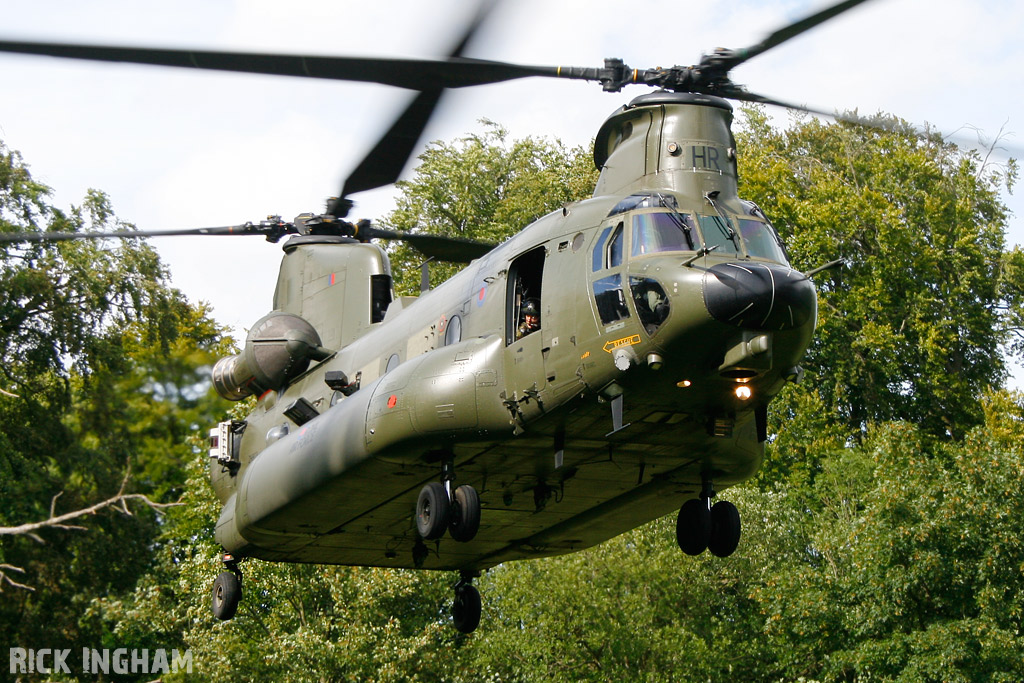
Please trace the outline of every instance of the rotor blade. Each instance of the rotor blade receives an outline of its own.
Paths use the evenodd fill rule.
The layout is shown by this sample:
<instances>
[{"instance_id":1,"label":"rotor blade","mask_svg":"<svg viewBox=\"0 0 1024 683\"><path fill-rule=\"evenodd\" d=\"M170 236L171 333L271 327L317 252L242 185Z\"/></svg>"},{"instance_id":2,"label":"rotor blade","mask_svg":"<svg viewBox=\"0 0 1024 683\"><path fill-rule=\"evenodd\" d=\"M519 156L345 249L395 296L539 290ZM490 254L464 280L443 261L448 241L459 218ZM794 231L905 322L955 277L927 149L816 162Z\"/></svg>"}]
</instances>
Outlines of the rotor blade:
<instances>
[{"instance_id":1,"label":"rotor blade","mask_svg":"<svg viewBox=\"0 0 1024 683\"><path fill-rule=\"evenodd\" d=\"M730 56L724 58L721 63L728 70L781 44L862 3L867 0L843 0L803 19L795 22L772 33L759 43L744 49L733 50Z\"/></svg>"},{"instance_id":2,"label":"rotor blade","mask_svg":"<svg viewBox=\"0 0 1024 683\"><path fill-rule=\"evenodd\" d=\"M427 88L458 88L499 82L533 76L558 76L558 67L531 66L476 59L434 59L341 57L188 50L119 46L0 40L0 52L39 55L74 59L176 67L223 71L375 83L416 90Z\"/></svg>"},{"instance_id":3,"label":"rotor blade","mask_svg":"<svg viewBox=\"0 0 1024 683\"><path fill-rule=\"evenodd\" d=\"M355 193L389 185L397 181L410 157L441 97L443 90L436 89L422 91L415 97L387 131L345 180L339 196L344 199ZM330 211L336 216L344 217L348 211L342 212L341 207L345 202L339 202L338 209Z\"/></svg>"},{"instance_id":4,"label":"rotor blade","mask_svg":"<svg viewBox=\"0 0 1024 683\"><path fill-rule=\"evenodd\" d=\"M0 233L0 243L51 242L85 239L130 238L138 238L176 236L215 235L261 235L265 233L256 226L248 223L240 225L161 231L147 231L127 230L103 232L40 232Z\"/></svg>"},{"instance_id":5,"label":"rotor blade","mask_svg":"<svg viewBox=\"0 0 1024 683\"><path fill-rule=\"evenodd\" d=\"M495 244L480 242L463 238L421 233L400 232L369 226L360 228L359 236L364 238L394 240L406 242L425 255L443 261L458 263L467 263L484 255L496 246Z\"/></svg>"},{"instance_id":6,"label":"rotor blade","mask_svg":"<svg viewBox=\"0 0 1024 683\"><path fill-rule=\"evenodd\" d=\"M747 102L767 104L785 108L833 118L837 118L838 115L834 112L830 112L813 108L806 105L792 103L783 101L770 97L747 91L741 87L736 86L722 88L714 94L727 98Z\"/></svg>"},{"instance_id":7,"label":"rotor blade","mask_svg":"<svg viewBox=\"0 0 1024 683\"><path fill-rule=\"evenodd\" d=\"M459 263L467 263L484 255L494 248L494 244L476 242L471 240L437 235L407 233L401 238L422 253L429 257L433 257L438 260Z\"/></svg>"},{"instance_id":8,"label":"rotor blade","mask_svg":"<svg viewBox=\"0 0 1024 683\"><path fill-rule=\"evenodd\" d=\"M443 88L432 87L423 90L414 98L375 145L344 181L338 200L333 201L328 211L337 217L345 218L352 204L347 199L351 194L392 184L397 181L413 152L433 114L443 93ZM497 4L497 0L484 0L479 6L476 14L463 33L459 41L449 54L449 58L460 58L479 28Z\"/></svg>"},{"instance_id":9,"label":"rotor blade","mask_svg":"<svg viewBox=\"0 0 1024 683\"><path fill-rule=\"evenodd\" d=\"M828 111L811 107L806 105L782 101L771 97L749 92L738 87L724 90L722 97L749 102L767 104L827 117L836 120L876 129L888 131L896 131L900 125L888 118L879 116L873 117L861 116L853 112ZM927 137L927 132L907 123L906 125L911 132L920 137Z\"/></svg>"},{"instance_id":10,"label":"rotor blade","mask_svg":"<svg viewBox=\"0 0 1024 683\"><path fill-rule=\"evenodd\" d=\"M826 111L805 105L788 102L746 91L736 86L723 91L722 96L732 99L757 103L767 104L827 117L831 119L888 132L901 131L910 133L924 139L937 135L943 140L960 146L985 152L1000 151L1011 157L1020 158L1024 157L1024 148L1007 142L1002 134L996 136L995 141L987 142L982 139L980 134L973 139L967 135L954 133L946 134L934 129L923 128L908 122L897 122L885 116L862 116L853 112Z\"/></svg>"}]
</instances>

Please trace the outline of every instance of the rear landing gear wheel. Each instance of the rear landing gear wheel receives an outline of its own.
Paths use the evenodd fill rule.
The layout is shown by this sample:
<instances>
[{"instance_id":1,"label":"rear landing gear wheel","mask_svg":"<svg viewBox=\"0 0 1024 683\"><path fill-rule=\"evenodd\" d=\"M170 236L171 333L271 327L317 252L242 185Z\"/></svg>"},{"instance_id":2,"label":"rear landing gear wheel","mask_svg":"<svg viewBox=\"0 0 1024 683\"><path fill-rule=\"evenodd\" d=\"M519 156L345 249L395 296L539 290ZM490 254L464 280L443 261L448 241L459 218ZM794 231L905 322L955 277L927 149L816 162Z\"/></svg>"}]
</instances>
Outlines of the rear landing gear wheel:
<instances>
[{"instance_id":1,"label":"rear landing gear wheel","mask_svg":"<svg viewBox=\"0 0 1024 683\"><path fill-rule=\"evenodd\" d=\"M417 531L424 540L436 540L442 537L448 526L450 515L450 504L447 492L443 484L439 482L431 482L424 486L418 497L416 513L416 521Z\"/></svg>"},{"instance_id":2,"label":"rear landing gear wheel","mask_svg":"<svg viewBox=\"0 0 1024 683\"><path fill-rule=\"evenodd\" d=\"M712 528L711 515L705 499L690 499L685 502L678 513L676 531L677 542L681 550L688 555L695 556L700 554L708 547L711 536Z\"/></svg>"},{"instance_id":3,"label":"rear landing gear wheel","mask_svg":"<svg viewBox=\"0 0 1024 683\"><path fill-rule=\"evenodd\" d=\"M450 515L449 530L451 537L458 542L467 542L473 539L479 530L481 510L479 496L474 488L468 485L458 486L454 492Z\"/></svg>"},{"instance_id":4,"label":"rear landing gear wheel","mask_svg":"<svg viewBox=\"0 0 1024 683\"><path fill-rule=\"evenodd\" d=\"M230 620L236 613L242 594L240 575L230 571L226 571L219 574L213 583L212 598L212 610L215 617L223 621Z\"/></svg>"},{"instance_id":5,"label":"rear landing gear wheel","mask_svg":"<svg viewBox=\"0 0 1024 683\"><path fill-rule=\"evenodd\" d=\"M469 634L476 630L480 621L482 610L482 604L479 591L471 584L460 580L455 589L455 597L452 608L453 626L461 633Z\"/></svg>"},{"instance_id":6,"label":"rear landing gear wheel","mask_svg":"<svg viewBox=\"0 0 1024 683\"><path fill-rule=\"evenodd\" d=\"M740 515L735 505L727 501L719 501L712 506L710 511L711 531L708 548L711 553L719 557L729 557L736 549L740 540L741 530Z\"/></svg>"}]
</instances>

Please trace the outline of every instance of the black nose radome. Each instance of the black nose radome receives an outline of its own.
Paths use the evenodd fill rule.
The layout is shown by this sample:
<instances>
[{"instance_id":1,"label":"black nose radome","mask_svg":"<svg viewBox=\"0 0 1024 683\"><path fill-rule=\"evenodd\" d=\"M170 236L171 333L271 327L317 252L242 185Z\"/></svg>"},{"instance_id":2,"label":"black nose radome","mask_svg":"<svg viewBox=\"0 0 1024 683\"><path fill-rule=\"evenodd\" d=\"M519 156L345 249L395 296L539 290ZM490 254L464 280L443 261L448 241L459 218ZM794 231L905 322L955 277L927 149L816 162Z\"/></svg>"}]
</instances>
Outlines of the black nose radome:
<instances>
[{"instance_id":1,"label":"black nose radome","mask_svg":"<svg viewBox=\"0 0 1024 683\"><path fill-rule=\"evenodd\" d=\"M775 330L795 328L804 324L816 314L816 294L812 284L805 275L789 267L773 264L744 262L720 264L711 267L704 277L704 298L707 309L716 320L746 329Z\"/></svg>"}]
</instances>

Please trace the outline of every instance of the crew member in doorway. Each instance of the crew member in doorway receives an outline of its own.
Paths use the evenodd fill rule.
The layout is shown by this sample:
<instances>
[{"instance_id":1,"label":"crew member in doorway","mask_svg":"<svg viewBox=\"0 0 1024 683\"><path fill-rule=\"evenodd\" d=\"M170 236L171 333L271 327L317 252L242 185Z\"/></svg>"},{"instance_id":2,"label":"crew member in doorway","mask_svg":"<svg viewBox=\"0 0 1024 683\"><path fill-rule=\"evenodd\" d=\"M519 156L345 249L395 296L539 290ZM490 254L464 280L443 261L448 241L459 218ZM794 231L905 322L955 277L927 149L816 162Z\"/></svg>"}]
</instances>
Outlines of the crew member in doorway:
<instances>
[{"instance_id":1,"label":"crew member in doorway","mask_svg":"<svg viewBox=\"0 0 1024 683\"><path fill-rule=\"evenodd\" d=\"M539 329L540 325L540 305L538 299L527 299L521 309L520 314L522 319L517 329L516 339L520 339Z\"/></svg>"}]
</instances>

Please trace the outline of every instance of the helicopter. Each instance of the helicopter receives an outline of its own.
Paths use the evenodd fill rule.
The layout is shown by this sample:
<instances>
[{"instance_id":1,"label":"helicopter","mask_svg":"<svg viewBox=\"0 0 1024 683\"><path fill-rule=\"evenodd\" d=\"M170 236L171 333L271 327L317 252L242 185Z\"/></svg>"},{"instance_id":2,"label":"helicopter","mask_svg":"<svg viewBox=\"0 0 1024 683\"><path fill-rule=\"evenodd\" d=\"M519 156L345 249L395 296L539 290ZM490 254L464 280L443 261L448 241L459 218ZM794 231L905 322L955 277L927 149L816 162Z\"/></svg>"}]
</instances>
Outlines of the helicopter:
<instances>
[{"instance_id":1,"label":"helicopter","mask_svg":"<svg viewBox=\"0 0 1024 683\"><path fill-rule=\"evenodd\" d=\"M455 629L468 634L479 626L483 602L472 580L498 563L580 551L659 517L676 513L676 541L684 554L730 556L742 535L739 511L719 494L755 475L765 452L768 404L786 383L801 380L800 362L813 336L817 302L812 275L792 269L781 238L759 207L739 197L731 99L809 110L748 91L729 80L731 69L864 2L845 0L787 26L745 50L717 50L689 67L634 69L614 58L597 67L538 67L465 58L461 54L487 14L482 11L446 59L330 58L0 41L0 51L83 59L373 82L419 93L347 179L325 213L182 231L4 235L3 242L184 234L261 236L274 243L287 238L271 311L253 325L239 354L223 359L213 369L213 385L224 399L257 401L245 419L227 420L210 430L210 481L223 507L215 528L225 569L213 582L212 609L220 620L234 617L242 595L241 563L246 559L458 571L452 613ZM400 233L349 219L354 194L395 182L445 90L529 77L565 78L598 82L609 93L633 84L655 87L610 115L596 134L594 160L601 175L591 199L561 207L499 245L417 233ZM428 257L468 264L460 273L417 297L396 297L383 240L404 240Z\"/></svg>"}]
</instances>

